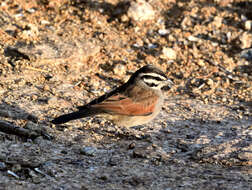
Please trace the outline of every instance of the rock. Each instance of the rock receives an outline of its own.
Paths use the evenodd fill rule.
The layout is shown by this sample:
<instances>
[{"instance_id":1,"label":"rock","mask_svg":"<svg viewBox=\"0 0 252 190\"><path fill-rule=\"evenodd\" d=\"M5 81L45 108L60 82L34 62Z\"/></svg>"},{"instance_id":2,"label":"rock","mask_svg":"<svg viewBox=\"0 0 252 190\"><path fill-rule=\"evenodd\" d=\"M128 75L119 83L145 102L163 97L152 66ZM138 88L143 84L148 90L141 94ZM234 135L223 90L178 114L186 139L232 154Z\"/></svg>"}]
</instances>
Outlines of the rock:
<instances>
[{"instance_id":1,"label":"rock","mask_svg":"<svg viewBox=\"0 0 252 190\"><path fill-rule=\"evenodd\" d=\"M35 40L39 34L39 29L37 25L29 23L27 26L24 27L28 29L27 30L23 30L20 35L23 39L29 39L33 38Z\"/></svg>"},{"instance_id":2,"label":"rock","mask_svg":"<svg viewBox=\"0 0 252 190\"><path fill-rule=\"evenodd\" d=\"M35 13L36 11L36 9L32 8L30 8L26 10L27 12L31 13Z\"/></svg>"},{"instance_id":3,"label":"rock","mask_svg":"<svg viewBox=\"0 0 252 190\"><path fill-rule=\"evenodd\" d=\"M142 147L138 148L136 148L133 152L133 157L136 158L149 158L150 156L148 151L147 151Z\"/></svg>"},{"instance_id":4,"label":"rock","mask_svg":"<svg viewBox=\"0 0 252 190\"><path fill-rule=\"evenodd\" d=\"M248 32L244 32L240 37L240 40L242 44L241 45L242 50L243 49L250 48L252 45L252 34Z\"/></svg>"},{"instance_id":5,"label":"rock","mask_svg":"<svg viewBox=\"0 0 252 190\"><path fill-rule=\"evenodd\" d=\"M7 168L5 163L4 162L0 162L0 171L6 170Z\"/></svg>"},{"instance_id":6,"label":"rock","mask_svg":"<svg viewBox=\"0 0 252 190\"><path fill-rule=\"evenodd\" d=\"M13 172L9 170L7 170L7 173L9 176L16 177L14 178L19 179L20 177L18 175Z\"/></svg>"},{"instance_id":7,"label":"rock","mask_svg":"<svg viewBox=\"0 0 252 190\"><path fill-rule=\"evenodd\" d=\"M246 21L245 22L245 29L249 31L250 30L252 29L252 20L248 20Z\"/></svg>"},{"instance_id":8,"label":"rock","mask_svg":"<svg viewBox=\"0 0 252 190\"><path fill-rule=\"evenodd\" d=\"M151 44L148 44L147 48L150 49L154 49L158 47L156 44L155 44L149 43Z\"/></svg>"},{"instance_id":9,"label":"rock","mask_svg":"<svg viewBox=\"0 0 252 190\"><path fill-rule=\"evenodd\" d=\"M121 158L119 155L113 155L109 160L109 165L114 166L119 165L122 159Z\"/></svg>"},{"instance_id":10,"label":"rock","mask_svg":"<svg viewBox=\"0 0 252 190\"><path fill-rule=\"evenodd\" d=\"M45 20L41 20L41 24L44 25L49 25L51 23L49 21Z\"/></svg>"},{"instance_id":11,"label":"rock","mask_svg":"<svg viewBox=\"0 0 252 190\"><path fill-rule=\"evenodd\" d=\"M31 177L33 182L36 184L40 183L40 177L35 173L36 172L30 169L28 169L29 173L28 171L30 177Z\"/></svg>"},{"instance_id":12,"label":"rock","mask_svg":"<svg viewBox=\"0 0 252 190\"><path fill-rule=\"evenodd\" d=\"M211 88L214 84L214 81L210 78L208 80L207 78L207 83Z\"/></svg>"},{"instance_id":13,"label":"rock","mask_svg":"<svg viewBox=\"0 0 252 190\"><path fill-rule=\"evenodd\" d=\"M161 36L164 36L168 34L169 32L170 34L170 30L166 29L159 29L158 32Z\"/></svg>"},{"instance_id":14,"label":"rock","mask_svg":"<svg viewBox=\"0 0 252 190\"><path fill-rule=\"evenodd\" d=\"M226 37L228 42L230 42L232 39L232 32L230 30L228 33L227 31Z\"/></svg>"},{"instance_id":15,"label":"rock","mask_svg":"<svg viewBox=\"0 0 252 190\"><path fill-rule=\"evenodd\" d=\"M164 47L162 50L162 55L160 56L161 58L166 59L175 60L177 56L176 51L171 48Z\"/></svg>"},{"instance_id":16,"label":"rock","mask_svg":"<svg viewBox=\"0 0 252 190\"><path fill-rule=\"evenodd\" d=\"M12 171L14 172L18 172L22 170L22 168L20 164L14 164L12 167Z\"/></svg>"},{"instance_id":17,"label":"rock","mask_svg":"<svg viewBox=\"0 0 252 190\"><path fill-rule=\"evenodd\" d=\"M199 66L204 67L205 65L205 64L204 60L200 59L197 63Z\"/></svg>"},{"instance_id":18,"label":"rock","mask_svg":"<svg viewBox=\"0 0 252 190\"><path fill-rule=\"evenodd\" d=\"M246 59L248 61L252 61L252 48L244 50L241 52L241 53L240 57Z\"/></svg>"},{"instance_id":19,"label":"rock","mask_svg":"<svg viewBox=\"0 0 252 190\"><path fill-rule=\"evenodd\" d=\"M80 153L87 156L95 156L97 152L97 149L94 147L93 147L87 146L89 147L85 147L80 149Z\"/></svg>"},{"instance_id":20,"label":"rock","mask_svg":"<svg viewBox=\"0 0 252 190\"><path fill-rule=\"evenodd\" d=\"M220 28L222 25L223 18L218 16L214 17L213 25L217 28Z\"/></svg>"},{"instance_id":21,"label":"rock","mask_svg":"<svg viewBox=\"0 0 252 190\"><path fill-rule=\"evenodd\" d=\"M184 29L189 28L187 27L192 26L192 21L190 16L186 16L181 23L181 27Z\"/></svg>"},{"instance_id":22,"label":"rock","mask_svg":"<svg viewBox=\"0 0 252 190\"><path fill-rule=\"evenodd\" d=\"M129 144L128 149L134 149L136 146L135 142L133 142Z\"/></svg>"},{"instance_id":23,"label":"rock","mask_svg":"<svg viewBox=\"0 0 252 190\"><path fill-rule=\"evenodd\" d=\"M248 18L243 14L241 14L241 20L245 22Z\"/></svg>"},{"instance_id":24,"label":"rock","mask_svg":"<svg viewBox=\"0 0 252 190\"><path fill-rule=\"evenodd\" d=\"M150 20L154 19L155 13L155 12L151 5L145 1L143 0L137 0L136 2L132 1L130 6L128 10L128 17L134 20L135 21L139 22L143 21Z\"/></svg>"},{"instance_id":25,"label":"rock","mask_svg":"<svg viewBox=\"0 0 252 190\"><path fill-rule=\"evenodd\" d=\"M245 151L247 152L242 152L238 154L238 158L241 160L249 160L247 161L252 160L252 152Z\"/></svg>"},{"instance_id":26,"label":"rock","mask_svg":"<svg viewBox=\"0 0 252 190\"><path fill-rule=\"evenodd\" d=\"M47 101L48 104L50 105L54 105L58 103L58 98L56 97L49 97Z\"/></svg>"},{"instance_id":27,"label":"rock","mask_svg":"<svg viewBox=\"0 0 252 190\"><path fill-rule=\"evenodd\" d=\"M50 91L50 86L46 84L45 84L43 88L44 91Z\"/></svg>"},{"instance_id":28,"label":"rock","mask_svg":"<svg viewBox=\"0 0 252 190\"><path fill-rule=\"evenodd\" d=\"M125 65L121 64L116 64L114 68L113 69L114 74L121 76L125 75L126 73L127 67Z\"/></svg>"},{"instance_id":29,"label":"rock","mask_svg":"<svg viewBox=\"0 0 252 190\"><path fill-rule=\"evenodd\" d=\"M122 15L121 17L121 21L124 22L128 22L129 21L129 17L126 15Z\"/></svg>"},{"instance_id":30,"label":"rock","mask_svg":"<svg viewBox=\"0 0 252 190\"><path fill-rule=\"evenodd\" d=\"M196 37L191 35L190 36L189 35L187 39L190 41L195 42L199 41L200 40Z\"/></svg>"},{"instance_id":31,"label":"rock","mask_svg":"<svg viewBox=\"0 0 252 190\"><path fill-rule=\"evenodd\" d=\"M161 132L163 132L167 134L169 134L173 132L167 127L161 130Z\"/></svg>"},{"instance_id":32,"label":"rock","mask_svg":"<svg viewBox=\"0 0 252 190\"><path fill-rule=\"evenodd\" d=\"M109 179L109 175L107 174L103 174L98 178L105 181Z\"/></svg>"}]
</instances>

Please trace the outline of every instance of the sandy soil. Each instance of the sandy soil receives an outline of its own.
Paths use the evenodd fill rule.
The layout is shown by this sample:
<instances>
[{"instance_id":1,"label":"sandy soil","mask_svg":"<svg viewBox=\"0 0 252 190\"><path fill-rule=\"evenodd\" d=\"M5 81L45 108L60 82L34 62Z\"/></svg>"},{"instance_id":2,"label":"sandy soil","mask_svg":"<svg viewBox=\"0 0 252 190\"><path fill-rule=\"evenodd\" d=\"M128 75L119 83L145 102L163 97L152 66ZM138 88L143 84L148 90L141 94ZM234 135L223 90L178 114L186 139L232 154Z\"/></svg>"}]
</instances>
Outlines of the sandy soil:
<instances>
[{"instance_id":1,"label":"sandy soil","mask_svg":"<svg viewBox=\"0 0 252 190\"><path fill-rule=\"evenodd\" d=\"M243 0L208 1L180 0L151 0L147 2L139 2L139 7L146 3L144 18L138 16L134 1L104 0L50 0L33 1L13 0L1 0L0 6L0 189L154 189L167 190L184 189L209 189L250 190L252 186L252 31L252 2ZM61 114L73 111L76 106L85 104L94 98L125 82L134 71L146 64L152 64L161 67L176 85L166 93L166 100L159 117L149 124L128 129L118 127L100 118L85 118L58 126L50 124L51 119Z\"/></svg>"}]
</instances>

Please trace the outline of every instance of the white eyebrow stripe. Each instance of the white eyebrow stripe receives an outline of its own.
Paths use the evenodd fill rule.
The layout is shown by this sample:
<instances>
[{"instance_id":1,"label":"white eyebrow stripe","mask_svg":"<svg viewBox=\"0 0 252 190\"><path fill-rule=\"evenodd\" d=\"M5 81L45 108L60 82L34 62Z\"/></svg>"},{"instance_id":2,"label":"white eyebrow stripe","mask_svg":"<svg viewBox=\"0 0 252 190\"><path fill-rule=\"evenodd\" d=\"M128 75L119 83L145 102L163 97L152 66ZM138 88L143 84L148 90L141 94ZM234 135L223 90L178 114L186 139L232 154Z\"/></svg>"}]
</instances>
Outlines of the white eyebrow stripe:
<instances>
[{"instance_id":1,"label":"white eyebrow stripe","mask_svg":"<svg viewBox=\"0 0 252 190\"><path fill-rule=\"evenodd\" d=\"M148 76L157 77L162 79L163 80L167 80L167 78L159 74L155 73L143 73L139 75L141 76L139 77Z\"/></svg>"},{"instance_id":2,"label":"white eyebrow stripe","mask_svg":"<svg viewBox=\"0 0 252 190\"><path fill-rule=\"evenodd\" d=\"M149 83L153 83L157 85L161 84L159 83L161 82L154 79L149 79L143 78L144 82Z\"/></svg>"}]
</instances>

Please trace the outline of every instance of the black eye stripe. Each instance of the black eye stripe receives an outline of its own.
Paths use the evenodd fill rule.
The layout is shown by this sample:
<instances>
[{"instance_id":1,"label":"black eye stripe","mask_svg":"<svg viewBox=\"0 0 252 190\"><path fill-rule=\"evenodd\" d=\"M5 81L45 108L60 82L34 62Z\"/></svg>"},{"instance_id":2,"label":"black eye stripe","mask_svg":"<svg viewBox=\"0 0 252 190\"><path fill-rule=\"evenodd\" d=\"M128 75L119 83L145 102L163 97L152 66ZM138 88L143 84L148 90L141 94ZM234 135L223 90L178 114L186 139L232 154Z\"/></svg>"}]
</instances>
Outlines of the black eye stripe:
<instances>
[{"instance_id":1,"label":"black eye stripe","mask_svg":"<svg viewBox=\"0 0 252 190\"><path fill-rule=\"evenodd\" d=\"M149 87L157 87L159 85L154 83L149 83L145 82Z\"/></svg>"},{"instance_id":2,"label":"black eye stripe","mask_svg":"<svg viewBox=\"0 0 252 190\"><path fill-rule=\"evenodd\" d=\"M162 78L149 75L145 75L141 76L141 79L152 79L158 81L164 81Z\"/></svg>"}]
</instances>

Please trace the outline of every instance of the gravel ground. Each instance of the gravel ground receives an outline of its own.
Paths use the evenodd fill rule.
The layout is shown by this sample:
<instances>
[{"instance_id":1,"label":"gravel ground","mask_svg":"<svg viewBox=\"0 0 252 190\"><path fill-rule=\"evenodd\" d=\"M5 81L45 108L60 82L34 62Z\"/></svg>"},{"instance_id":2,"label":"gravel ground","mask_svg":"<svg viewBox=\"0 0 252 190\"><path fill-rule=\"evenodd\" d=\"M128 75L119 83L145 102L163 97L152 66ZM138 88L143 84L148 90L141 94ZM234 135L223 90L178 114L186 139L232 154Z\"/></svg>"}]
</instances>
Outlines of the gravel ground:
<instances>
[{"instance_id":1,"label":"gravel ground","mask_svg":"<svg viewBox=\"0 0 252 190\"><path fill-rule=\"evenodd\" d=\"M117 0L49 0L32 1L14 0L1 0L0 6L0 189L154 189L167 190L188 189L209 189L250 190L252 186L252 17L252 2L243 0L206 1L178 0L121 1ZM166 100L159 117L149 124L126 129L114 125L100 118L85 118L57 126L48 121L61 114L73 111L76 106L81 105L125 82L135 70L146 64L153 64L163 69L174 82L174 87L166 93Z\"/></svg>"}]
</instances>

